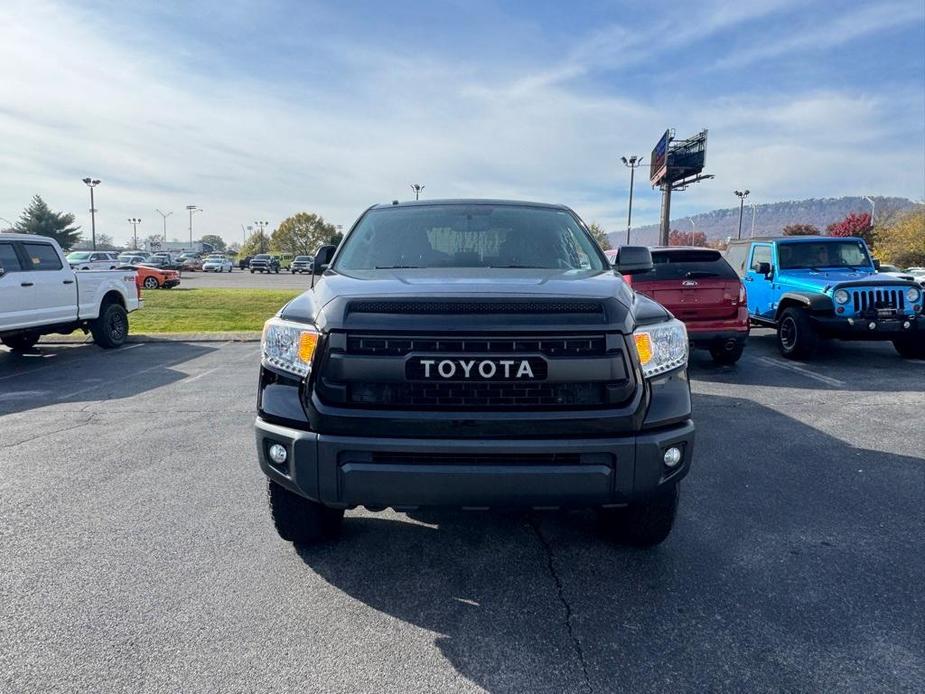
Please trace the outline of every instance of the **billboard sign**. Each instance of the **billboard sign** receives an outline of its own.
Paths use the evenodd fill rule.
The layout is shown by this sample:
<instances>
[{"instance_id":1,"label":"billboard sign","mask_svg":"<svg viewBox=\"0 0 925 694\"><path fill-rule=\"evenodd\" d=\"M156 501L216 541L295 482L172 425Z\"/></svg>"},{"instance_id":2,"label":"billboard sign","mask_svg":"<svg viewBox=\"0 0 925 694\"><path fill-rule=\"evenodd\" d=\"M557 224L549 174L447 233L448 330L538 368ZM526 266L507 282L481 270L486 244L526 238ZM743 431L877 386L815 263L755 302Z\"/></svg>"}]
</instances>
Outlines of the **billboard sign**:
<instances>
[{"instance_id":1,"label":"billboard sign","mask_svg":"<svg viewBox=\"0 0 925 694\"><path fill-rule=\"evenodd\" d=\"M668 151L671 138L670 133L667 129L652 151L650 158L650 184L654 186L661 184L666 176L668 169Z\"/></svg>"},{"instance_id":2,"label":"billboard sign","mask_svg":"<svg viewBox=\"0 0 925 694\"><path fill-rule=\"evenodd\" d=\"M668 153L667 160L667 169L665 179L672 183L701 173L704 169L707 131L703 131L690 138L682 140L675 140Z\"/></svg>"}]
</instances>

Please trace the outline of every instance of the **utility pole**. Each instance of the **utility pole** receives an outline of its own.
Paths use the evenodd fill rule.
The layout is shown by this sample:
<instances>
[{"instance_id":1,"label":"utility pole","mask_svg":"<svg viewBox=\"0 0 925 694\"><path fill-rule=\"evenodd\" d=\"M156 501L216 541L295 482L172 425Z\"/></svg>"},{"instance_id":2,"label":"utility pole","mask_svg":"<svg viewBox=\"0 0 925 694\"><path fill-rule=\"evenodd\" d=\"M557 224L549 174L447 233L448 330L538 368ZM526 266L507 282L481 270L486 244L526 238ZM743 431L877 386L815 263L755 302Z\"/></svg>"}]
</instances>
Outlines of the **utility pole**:
<instances>
[{"instance_id":1,"label":"utility pole","mask_svg":"<svg viewBox=\"0 0 925 694\"><path fill-rule=\"evenodd\" d=\"M670 210L672 186L672 181L667 181L661 185L662 195L662 200L660 226L660 231L659 246L669 246L670 218Z\"/></svg>"},{"instance_id":2,"label":"utility pole","mask_svg":"<svg viewBox=\"0 0 925 694\"><path fill-rule=\"evenodd\" d=\"M196 205L187 205L186 208L189 212L189 251L192 252L193 250L193 213L200 213L204 210L199 209Z\"/></svg>"},{"instance_id":3,"label":"utility pole","mask_svg":"<svg viewBox=\"0 0 925 694\"><path fill-rule=\"evenodd\" d=\"M266 220L258 220L253 223L258 226L261 235L260 238L260 243L259 252L263 253L267 252L265 236L265 227L270 223Z\"/></svg>"},{"instance_id":4,"label":"utility pole","mask_svg":"<svg viewBox=\"0 0 925 694\"><path fill-rule=\"evenodd\" d=\"M738 223L738 230L737 239L741 239L742 224L744 208L744 204L745 198L749 195L750 191L747 189L743 191L734 191L735 195L740 198L740 211Z\"/></svg>"},{"instance_id":5,"label":"utility pole","mask_svg":"<svg viewBox=\"0 0 925 694\"><path fill-rule=\"evenodd\" d=\"M138 251L137 236L137 225L141 223L142 220L139 218L133 218L128 218L128 222L133 225L133 249Z\"/></svg>"},{"instance_id":6,"label":"utility pole","mask_svg":"<svg viewBox=\"0 0 925 694\"><path fill-rule=\"evenodd\" d=\"M755 227L756 213L757 205L753 202L751 206L753 211L752 218L751 229L750 234L750 238L754 238Z\"/></svg>"},{"instance_id":7,"label":"utility pole","mask_svg":"<svg viewBox=\"0 0 925 694\"><path fill-rule=\"evenodd\" d=\"M875 202L870 196L865 196L865 200L870 203L871 207L871 227L875 226L874 225L875 211Z\"/></svg>"},{"instance_id":8,"label":"utility pole","mask_svg":"<svg viewBox=\"0 0 925 694\"><path fill-rule=\"evenodd\" d=\"M631 174L629 193L628 216L626 240L626 245L630 245L632 210L634 183L634 178L635 168L641 166L644 158L633 155L628 158L624 156L620 159L626 167L630 168Z\"/></svg>"},{"instance_id":9,"label":"utility pole","mask_svg":"<svg viewBox=\"0 0 925 694\"><path fill-rule=\"evenodd\" d=\"M91 209L90 207L91 217L92 243L92 249L96 251L95 222L95 213L96 211L94 201L94 188L102 182L98 179L92 179L91 177L87 177L81 180L90 188Z\"/></svg>"},{"instance_id":10,"label":"utility pole","mask_svg":"<svg viewBox=\"0 0 925 694\"><path fill-rule=\"evenodd\" d=\"M420 193L426 186L419 184L411 184L411 187L415 194L415 201L419 200Z\"/></svg>"},{"instance_id":11,"label":"utility pole","mask_svg":"<svg viewBox=\"0 0 925 694\"><path fill-rule=\"evenodd\" d=\"M160 210L161 209L156 209L156 212L162 216L163 220L163 240L166 245L167 239L167 225L166 218L173 214L173 211L165 213Z\"/></svg>"}]
</instances>

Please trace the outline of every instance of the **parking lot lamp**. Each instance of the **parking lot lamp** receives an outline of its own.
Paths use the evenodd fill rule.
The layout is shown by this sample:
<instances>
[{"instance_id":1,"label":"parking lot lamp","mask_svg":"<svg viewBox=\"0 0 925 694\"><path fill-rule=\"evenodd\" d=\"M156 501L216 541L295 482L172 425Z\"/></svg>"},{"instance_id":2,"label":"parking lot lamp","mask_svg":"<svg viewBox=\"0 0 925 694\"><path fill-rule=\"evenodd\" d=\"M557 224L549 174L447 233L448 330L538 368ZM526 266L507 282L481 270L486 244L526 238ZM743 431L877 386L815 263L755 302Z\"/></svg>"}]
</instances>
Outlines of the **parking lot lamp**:
<instances>
[{"instance_id":1,"label":"parking lot lamp","mask_svg":"<svg viewBox=\"0 0 925 694\"><path fill-rule=\"evenodd\" d=\"M195 205L187 205L186 208L189 212L189 243L190 247L188 251L193 252L193 214L204 212Z\"/></svg>"},{"instance_id":2,"label":"parking lot lamp","mask_svg":"<svg viewBox=\"0 0 925 694\"><path fill-rule=\"evenodd\" d=\"M163 222L163 240L166 244L167 238L167 228L166 221L167 217L168 217L174 213L172 211L165 213L159 209L156 209L156 212L162 216Z\"/></svg>"},{"instance_id":3,"label":"parking lot lamp","mask_svg":"<svg viewBox=\"0 0 925 694\"><path fill-rule=\"evenodd\" d=\"M411 184L411 188L415 194L415 201L419 200L420 192L426 187L421 184Z\"/></svg>"},{"instance_id":4,"label":"parking lot lamp","mask_svg":"<svg viewBox=\"0 0 925 694\"><path fill-rule=\"evenodd\" d=\"M137 225L141 223L142 220L139 218L133 218L128 218L128 222L133 225L133 249L136 250L138 249L137 238Z\"/></svg>"},{"instance_id":5,"label":"parking lot lamp","mask_svg":"<svg viewBox=\"0 0 925 694\"><path fill-rule=\"evenodd\" d=\"M630 168L631 176L629 192L628 217L626 240L626 245L630 245L632 209L634 184L634 178L635 168L641 166L644 158L633 155L628 158L624 156L620 159L626 167Z\"/></svg>"},{"instance_id":6,"label":"parking lot lamp","mask_svg":"<svg viewBox=\"0 0 925 694\"><path fill-rule=\"evenodd\" d=\"M745 198L749 195L750 191L747 189L743 191L734 191L735 195L740 198L740 211L738 223L738 230L737 239L741 239L742 224L744 208L744 202Z\"/></svg>"},{"instance_id":7,"label":"parking lot lamp","mask_svg":"<svg viewBox=\"0 0 925 694\"><path fill-rule=\"evenodd\" d=\"M90 188L90 194L91 206L90 210L91 214L92 250L96 250L95 227L95 213L96 211L94 201L94 188L102 182L98 179L94 179L90 177L87 177L81 180Z\"/></svg>"}]
</instances>

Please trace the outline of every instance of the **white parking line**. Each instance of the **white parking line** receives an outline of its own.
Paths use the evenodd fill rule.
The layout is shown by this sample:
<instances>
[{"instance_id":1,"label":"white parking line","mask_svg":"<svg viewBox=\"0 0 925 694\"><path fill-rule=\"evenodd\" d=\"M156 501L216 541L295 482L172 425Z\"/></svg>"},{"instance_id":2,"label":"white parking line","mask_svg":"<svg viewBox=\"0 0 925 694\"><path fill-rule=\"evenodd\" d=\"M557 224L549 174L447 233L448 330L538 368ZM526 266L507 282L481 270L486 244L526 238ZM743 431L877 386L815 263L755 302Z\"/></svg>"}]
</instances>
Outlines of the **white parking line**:
<instances>
[{"instance_id":1,"label":"white parking line","mask_svg":"<svg viewBox=\"0 0 925 694\"><path fill-rule=\"evenodd\" d=\"M198 374L194 376L189 377L183 380L184 383L189 383L195 381L216 371L221 367L214 367Z\"/></svg>"},{"instance_id":2,"label":"white parking line","mask_svg":"<svg viewBox=\"0 0 925 694\"><path fill-rule=\"evenodd\" d=\"M759 357L757 360L764 364L791 371L833 387L844 387L848 384L843 381L816 373L810 370L785 361L781 361L767 357Z\"/></svg>"}]
</instances>

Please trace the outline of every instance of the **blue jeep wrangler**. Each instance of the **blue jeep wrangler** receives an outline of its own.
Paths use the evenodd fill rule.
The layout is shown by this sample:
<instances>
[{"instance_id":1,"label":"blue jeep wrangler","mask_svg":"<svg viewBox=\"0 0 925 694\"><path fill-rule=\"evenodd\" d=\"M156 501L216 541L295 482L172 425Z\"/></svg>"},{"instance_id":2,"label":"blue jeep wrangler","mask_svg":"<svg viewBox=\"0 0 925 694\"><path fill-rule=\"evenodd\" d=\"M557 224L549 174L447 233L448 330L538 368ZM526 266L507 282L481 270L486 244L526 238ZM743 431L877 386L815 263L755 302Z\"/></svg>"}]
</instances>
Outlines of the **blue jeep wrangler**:
<instances>
[{"instance_id":1,"label":"blue jeep wrangler","mask_svg":"<svg viewBox=\"0 0 925 694\"><path fill-rule=\"evenodd\" d=\"M734 241L730 245L725 257L744 280L750 317L753 323L776 328L779 348L784 357L804 360L812 355L820 339L833 338L848 340L890 340L903 358L925 358L925 317L923 313L923 291L915 282L880 274L865 242L859 238L808 236Z\"/></svg>"}]
</instances>

